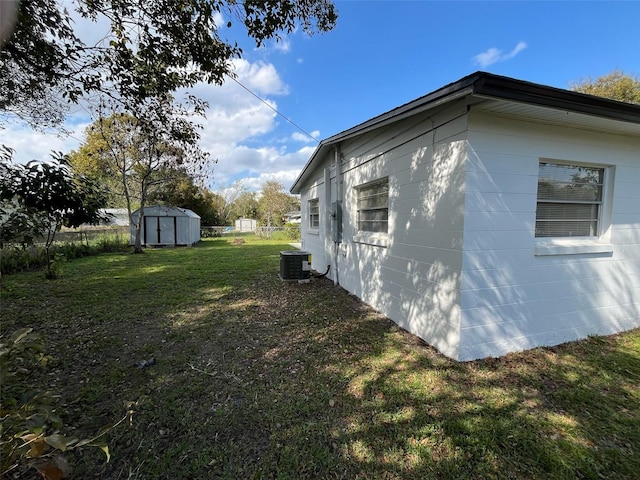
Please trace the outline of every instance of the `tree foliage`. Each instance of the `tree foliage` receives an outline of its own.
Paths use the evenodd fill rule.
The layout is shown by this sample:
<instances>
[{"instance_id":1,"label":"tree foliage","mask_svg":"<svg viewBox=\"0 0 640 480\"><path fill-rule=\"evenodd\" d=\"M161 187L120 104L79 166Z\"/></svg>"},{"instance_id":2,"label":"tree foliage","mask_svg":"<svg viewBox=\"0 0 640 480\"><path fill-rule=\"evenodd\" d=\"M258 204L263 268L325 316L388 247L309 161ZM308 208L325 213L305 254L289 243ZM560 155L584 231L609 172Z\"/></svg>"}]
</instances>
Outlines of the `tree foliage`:
<instances>
[{"instance_id":1,"label":"tree foliage","mask_svg":"<svg viewBox=\"0 0 640 480\"><path fill-rule=\"evenodd\" d=\"M234 220L242 218L258 219L258 204L257 195L255 192L243 191L237 198L233 207Z\"/></svg>"},{"instance_id":2,"label":"tree foliage","mask_svg":"<svg viewBox=\"0 0 640 480\"><path fill-rule=\"evenodd\" d=\"M297 198L287 193L283 185L276 181L268 181L263 184L260 198L258 202L258 208L261 222L267 226L282 226L284 222L284 215L290 211L299 209L299 202Z\"/></svg>"},{"instance_id":3,"label":"tree foliage","mask_svg":"<svg viewBox=\"0 0 640 480\"><path fill-rule=\"evenodd\" d=\"M20 2L15 26L12 35L0 50L0 115L13 114L34 127L45 128L52 128L62 123L68 108L68 102L77 102L82 92L95 89L99 84L99 73L95 67L95 58L84 54L85 47L75 34L72 21L68 11L55 1L24 0Z\"/></svg>"},{"instance_id":4,"label":"tree foliage","mask_svg":"<svg viewBox=\"0 0 640 480\"><path fill-rule=\"evenodd\" d=\"M243 25L248 35L260 46L266 41L291 32L300 27L307 33L324 32L334 28L337 17L333 3L328 0L285 0L275 1L247 0L242 2L235 0L158 0L146 2L131 0L74 0L72 5L78 15L95 22L107 22L110 32L96 45L86 45L74 29L72 15L59 0L22 0L14 33L6 42L0 54L0 110L11 113L36 126L60 124L64 117L64 100L76 103L84 93L101 92L125 105L125 110L151 97L162 97L179 89L192 87L199 82L222 84L226 75L233 75L231 61L243 54L237 43L221 38L217 21L223 17L228 19L228 26L235 22Z\"/></svg>"},{"instance_id":5,"label":"tree foliage","mask_svg":"<svg viewBox=\"0 0 640 480\"><path fill-rule=\"evenodd\" d=\"M11 163L10 158L4 156L0 165L0 247L7 242L31 244L38 238L44 237L47 251L48 276L54 276L48 252L55 238L55 234L63 227L77 227L83 224L96 224L105 218L99 209L105 206L105 199L99 186L89 177L73 175L68 165L68 159L61 154L56 154L52 163L32 161L25 165Z\"/></svg>"},{"instance_id":6,"label":"tree foliage","mask_svg":"<svg viewBox=\"0 0 640 480\"><path fill-rule=\"evenodd\" d=\"M161 174L167 179L163 186L150 194L148 200L150 204L154 204L171 205L189 209L198 214L201 218L201 224L211 226L220 225L216 205L219 196L207 189L197 185L192 177L182 168L171 168Z\"/></svg>"},{"instance_id":7,"label":"tree foliage","mask_svg":"<svg viewBox=\"0 0 640 480\"><path fill-rule=\"evenodd\" d=\"M123 198L129 213L130 221L135 230L135 252L142 252L140 235L142 214L149 198L169 181L171 173L180 169L194 178L206 170L208 154L200 149L198 144L199 134L197 125L189 120L190 116L203 114L204 105L198 99L192 98L192 109L174 103L170 94L159 97L150 98L135 107L135 115L127 112L117 111L117 103L111 103L102 107L101 111L109 114L100 114L97 121L88 127L84 144L73 156L73 164L81 171L105 178L110 177L113 189L112 194ZM140 208L140 215L133 217L132 212Z\"/></svg>"},{"instance_id":8,"label":"tree foliage","mask_svg":"<svg viewBox=\"0 0 640 480\"><path fill-rule=\"evenodd\" d=\"M236 181L229 187L218 193L214 201L214 206L217 212L220 225L230 225L237 218L234 214L235 206L237 201L246 191L245 185L240 181Z\"/></svg>"},{"instance_id":9,"label":"tree foliage","mask_svg":"<svg viewBox=\"0 0 640 480\"><path fill-rule=\"evenodd\" d=\"M612 72L594 79L590 78L570 84L570 89L579 92L611 99L629 103L633 103L640 104L640 78L626 74L619 70L613 70Z\"/></svg>"}]
</instances>

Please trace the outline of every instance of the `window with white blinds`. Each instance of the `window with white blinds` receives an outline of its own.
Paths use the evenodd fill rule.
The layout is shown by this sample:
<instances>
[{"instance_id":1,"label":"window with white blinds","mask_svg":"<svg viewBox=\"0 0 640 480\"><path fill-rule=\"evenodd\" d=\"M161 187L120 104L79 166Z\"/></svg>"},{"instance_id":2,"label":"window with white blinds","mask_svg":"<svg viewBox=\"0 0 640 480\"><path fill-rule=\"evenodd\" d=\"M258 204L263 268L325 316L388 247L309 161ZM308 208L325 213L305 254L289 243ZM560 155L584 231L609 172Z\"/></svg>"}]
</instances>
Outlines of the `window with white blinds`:
<instances>
[{"instance_id":1,"label":"window with white blinds","mask_svg":"<svg viewBox=\"0 0 640 480\"><path fill-rule=\"evenodd\" d=\"M308 201L309 215L309 228L314 229L319 229L319 199L315 198Z\"/></svg>"},{"instance_id":2,"label":"window with white blinds","mask_svg":"<svg viewBox=\"0 0 640 480\"><path fill-rule=\"evenodd\" d=\"M602 217L602 209L605 169L597 167L556 163L541 161L539 165L535 237L595 237L599 235L600 224Z\"/></svg>"},{"instance_id":3,"label":"window with white blinds","mask_svg":"<svg viewBox=\"0 0 640 480\"><path fill-rule=\"evenodd\" d=\"M358 231L361 232L384 233L388 233L388 200L389 196L388 177L359 187L357 187Z\"/></svg>"}]
</instances>

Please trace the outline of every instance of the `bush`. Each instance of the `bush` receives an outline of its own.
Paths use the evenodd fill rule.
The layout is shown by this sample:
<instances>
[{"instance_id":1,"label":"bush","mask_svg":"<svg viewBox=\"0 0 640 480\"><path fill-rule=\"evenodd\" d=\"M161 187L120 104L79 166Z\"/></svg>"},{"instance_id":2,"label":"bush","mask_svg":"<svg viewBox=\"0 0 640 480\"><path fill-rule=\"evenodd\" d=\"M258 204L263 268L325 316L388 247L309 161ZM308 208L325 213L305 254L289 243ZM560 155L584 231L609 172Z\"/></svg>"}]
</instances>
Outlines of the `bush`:
<instances>
[{"instance_id":1,"label":"bush","mask_svg":"<svg viewBox=\"0 0 640 480\"><path fill-rule=\"evenodd\" d=\"M256 234L259 238L263 238L282 241L299 241L301 237L300 232L300 224L288 223L281 227L270 227L262 226L257 229Z\"/></svg>"},{"instance_id":2,"label":"bush","mask_svg":"<svg viewBox=\"0 0 640 480\"><path fill-rule=\"evenodd\" d=\"M201 238L217 238L222 237L222 233L221 228L203 227L201 230Z\"/></svg>"},{"instance_id":3,"label":"bush","mask_svg":"<svg viewBox=\"0 0 640 480\"><path fill-rule=\"evenodd\" d=\"M105 252L125 251L129 249L129 236L117 231L113 232L104 232L85 242L69 241L55 243L51 248L52 267L56 269L54 273L54 278L60 274L60 268L64 261ZM35 245L29 246L17 244L7 245L0 252L0 271L4 274L8 274L43 268L47 266L46 248L42 245Z\"/></svg>"},{"instance_id":4,"label":"bush","mask_svg":"<svg viewBox=\"0 0 640 480\"><path fill-rule=\"evenodd\" d=\"M284 226L284 232L288 240L300 240L301 236L301 231L299 223L286 223Z\"/></svg>"}]
</instances>

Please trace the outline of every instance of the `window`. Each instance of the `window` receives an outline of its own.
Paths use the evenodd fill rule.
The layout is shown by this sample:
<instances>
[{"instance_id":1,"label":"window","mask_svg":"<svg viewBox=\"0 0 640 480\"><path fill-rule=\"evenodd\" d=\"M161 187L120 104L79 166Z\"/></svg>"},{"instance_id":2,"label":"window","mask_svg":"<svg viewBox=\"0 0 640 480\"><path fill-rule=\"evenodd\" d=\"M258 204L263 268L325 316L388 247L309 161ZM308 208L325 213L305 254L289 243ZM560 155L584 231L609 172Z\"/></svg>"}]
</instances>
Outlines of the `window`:
<instances>
[{"instance_id":1,"label":"window","mask_svg":"<svg viewBox=\"0 0 640 480\"><path fill-rule=\"evenodd\" d=\"M388 178L358 187L357 188L357 216L358 230L361 232L388 233L388 199L389 195L388 182Z\"/></svg>"},{"instance_id":2,"label":"window","mask_svg":"<svg viewBox=\"0 0 640 480\"><path fill-rule=\"evenodd\" d=\"M596 237L600 234L603 215L603 193L605 177L605 168L589 166L557 163L542 161L539 164L535 237Z\"/></svg>"},{"instance_id":3,"label":"window","mask_svg":"<svg viewBox=\"0 0 640 480\"><path fill-rule=\"evenodd\" d=\"M309 228L314 229L319 229L319 199L315 198L308 201L309 213Z\"/></svg>"}]
</instances>

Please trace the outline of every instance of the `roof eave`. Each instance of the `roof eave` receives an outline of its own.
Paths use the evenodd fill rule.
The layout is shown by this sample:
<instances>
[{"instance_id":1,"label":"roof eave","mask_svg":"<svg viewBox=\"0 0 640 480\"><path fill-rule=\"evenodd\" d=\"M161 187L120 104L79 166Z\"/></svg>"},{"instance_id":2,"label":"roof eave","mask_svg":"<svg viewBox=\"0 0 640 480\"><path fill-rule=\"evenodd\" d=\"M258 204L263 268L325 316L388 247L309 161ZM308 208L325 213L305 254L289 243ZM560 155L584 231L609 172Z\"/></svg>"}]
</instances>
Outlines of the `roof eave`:
<instances>
[{"instance_id":1,"label":"roof eave","mask_svg":"<svg viewBox=\"0 0 640 480\"><path fill-rule=\"evenodd\" d=\"M324 140L320 143L290 189L291 193L298 194L302 183L311 171L317 158L321 158L330 147L344 140L381 127L398 120L438 106L464 96L483 97L506 100L581 113L625 122L640 123L640 105L622 102L496 75L483 72L476 72L415 100L373 118Z\"/></svg>"},{"instance_id":2,"label":"roof eave","mask_svg":"<svg viewBox=\"0 0 640 480\"><path fill-rule=\"evenodd\" d=\"M315 163L315 159L321 156L321 152L326 151L329 147L347 139L371 130L376 129L405 117L414 115L420 112L448 102L454 99L471 94L473 90L473 83L485 73L479 72L470 75L417 99L400 106L328 138L320 142L312 155L290 188L291 194L299 194L301 181L305 178L311 166Z\"/></svg>"},{"instance_id":3,"label":"roof eave","mask_svg":"<svg viewBox=\"0 0 640 480\"><path fill-rule=\"evenodd\" d=\"M478 78L474 86L474 95L507 100L516 102L536 105L586 114L627 122L640 123L640 105L622 102L605 98L533 83L515 79L490 74L486 74Z\"/></svg>"}]
</instances>

